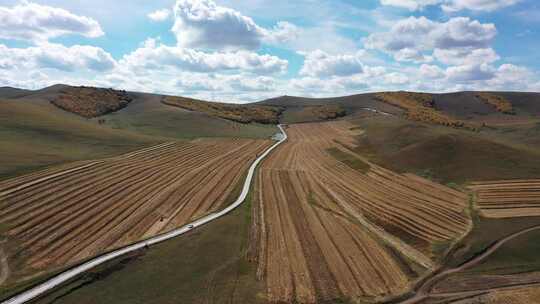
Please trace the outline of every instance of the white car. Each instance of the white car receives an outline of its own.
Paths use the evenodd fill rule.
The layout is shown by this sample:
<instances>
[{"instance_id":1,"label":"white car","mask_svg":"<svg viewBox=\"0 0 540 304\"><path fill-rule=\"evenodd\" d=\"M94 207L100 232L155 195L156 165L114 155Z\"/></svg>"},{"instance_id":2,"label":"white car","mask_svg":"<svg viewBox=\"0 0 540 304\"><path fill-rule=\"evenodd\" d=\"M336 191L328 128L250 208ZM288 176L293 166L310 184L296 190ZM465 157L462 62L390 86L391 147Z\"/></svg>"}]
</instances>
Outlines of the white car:
<instances>
[{"instance_id":1,"label":"white car","mask_svg":"<svg viewBox=\"0 0 540 304\"><path fill-rule=\"evenodd\" d=\"M186 227L189 229L193 229L194 227L195 226L191 224Z\"/></svg>"}]
</instances>

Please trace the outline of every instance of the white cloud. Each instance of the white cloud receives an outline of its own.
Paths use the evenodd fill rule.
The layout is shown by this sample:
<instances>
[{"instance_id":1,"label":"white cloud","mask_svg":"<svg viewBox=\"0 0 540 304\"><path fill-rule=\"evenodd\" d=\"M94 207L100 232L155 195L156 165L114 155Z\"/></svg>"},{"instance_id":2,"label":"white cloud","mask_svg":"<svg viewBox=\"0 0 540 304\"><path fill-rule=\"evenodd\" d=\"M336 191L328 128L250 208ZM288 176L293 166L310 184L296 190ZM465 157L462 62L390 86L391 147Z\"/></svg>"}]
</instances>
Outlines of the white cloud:
<instances>
[{"instance_id":1,"label":"white cloud","mask_svg":"<svg viewBox=\"0 0 540 304\"><path fill-rule=\"evenodd\" d=\"M462 10L482 11L486 11L488 12L514 5L522 0L380 0L381 4L391 6L406 8L412 11L421 10L428 6L436 5L440 5L443 10L449 12L454 12Z\"/></svg>"},{"instance_id":2,"label":"white cloud","mask_svg":"<svg viewBox=\"0 0 540 304\"><path fill-rule=\"evenodd\" d=\"M233 90L245 92L267 92L272 91L276 89L276 83L275 79L267 76L251 77L243 75L236 75L228 78L228 83Z\"/></svg>"},{"instance_id":3,"label":"white cloud","mask_svg":"<svg viewBox=\"0 0 540 304\"><path fill-rule=\"evenodd\" d=\"M422 64L419 69L420 75L422 78L435 79L443 78L445 74L443 70L439 67L435 65Z\"/></svg>"},{"instance_id":4,"label":"white cloud","mask_svg":"<svg viewBox=\"0 0 540 304\"><path fill-rule=\"evenodd\" d=\"M4 45L0 44L0 68L9 70L18 69L53 69L70 72L82 69L100 72L108 71L114 68L116 63L110 54L98 47L77 45L68 47L59 44L43 43L36 47L20 48L10 48Z\"/></svg>"},{"instance_id":5,"label":"white cloud","mask_svg":"<svg viewBox=\"0 0 540 304\"><path fill-rule=\"evenodd\" d=\"M259 49L263 42L270 43L282 42L293 38L297 31L295 26L286 22L279 22L274 29L266 29L261 27L254 22L252 18L243 15L239 12L230 8L219 6L212 0L177 0L174 10L175 22L172 31L176 35L179 46L190 48L228 50L236 50L241 49L254 50Z\"/></svg>"},{"instance_id":6,"label":"white cloud","mask_svg":"<svg viewBox=\"0 0 540 304\"><path fill-rule=\"evenodd\" d=\"M129 67L137 69L141 71L169 68L173 68L182 71L203 72L226 71L243 71L264 74L282 73L287 69L288 63L287 61L271 55L261 55L247 51L221 52L204 52L176 46L168 46L161 44L157 44L155 40L150 39L142 47L123 57L120 63Z\"/></svg>"},{"instance_id":7,"label":"white cloud","mask_svg":"<svg viewBox=\"0 0 540 304\"><path fill-rule=\"evenodd\" d=\"M168 20L171 14L171 11L168 9L160 9L148 14L148 18L152 20L152 21L159 22L163 21Z\"/></svg>"},{"instance_id":8,"label":"white cloud","mask_svg":"<svg viewBox=\"0 0 540 304\"><path fill-rule=\"evenodd\" d=\"M465 83L475 81L487 80L492 79L495 75L495 69L491 66L487 64L482 64L478 65L474 64L470 64L468 65L454 66L447 68L446 73L448 80L452 82L461 83Z\"/></svg>"},{"instance_id":9,"label":"white cloud","mask_svg":"<svg viewBox=\"0 0 540 304\"><path fill-rule=\"evenodd\" d=\"M534 83L538 78L528 69L526 67L518 66L511 64L503 64L497 69L495 77L488 81L486 87L491 89L502 90L538 90L538 87L535 88Z\"/></svg>"},{"instance_id":10,"label":"white cloud","mask_svg":"<svg viewBox=\"0 0 540 304\"><path fill-rule=\"evenodd\" d=\"M522 0L453 0L448 2L442 6L443 10L447 11L452 12L458 11L466 9L476 11L488 11L488 12L514 5Z\"/></svg>"},{"instance_id":11,"label":"white cloud","mask_svg":"<svg viewBox=\"0 0 540 304\"><path fill-rule=\"evenodd\" d=\"M432 5L440 4L441 0L381 0L381 4L383 5L401 7L408 9L412 11L422 9L427 6Z\"/></svg>"},{"instance_id":12,"label":"white cloud","mask_svg":"<svg viewBox=\"0 0 540 304\"><path fill-rule=\"evenodd\" d=\"M457 49L435 49L433 55L437 60L445 64L450 65L455 65L489 63L497 62L500 58L498 54L491 48L472 49L470 48L459 48Z\"/></svg>"},{"instance_id":13,"label":"white cloud","mask_svg":"<svg viewBox=\"0 0 540 304\"><path fill-rule=\"evenodd\" d=\"M424 17L410 17L399 21L391 27L389 31L380 33L375 33L368 36L364 41L366 48L380 50L394 55L395 60L414 61L429 61L430 57L425 53L435 49L439 49L443 50L461 48L487 48L496 36L497 32L495 25L490 23L484 24L466 17L459 17L453 18L443 23L430 20Z\"/></svg>"},{"instance_id":14,"label":"white cloud","mask_svg":"<svg viewBox=\"0 0 540 304\"><path fill-rule=\"evenodd\" d=\"M7 39L37 41L46 41L52 38L68 34L77 34L92 38L104 35L99 23L95 20L84 16L78 16L66 10L38 4L27 1L23 1L11 8L5 7L0 7L0 38Z\"/></svg>"},{"instance_id":15,"label":"white cloud","mask_svg":"<svg viewBox=\"0 0 540 304\"><path fill-rule=\"evenodd\" d=\"M347 76L362 73L363 71L363 66L362 59L365 55L365 51L358 51L357 53L350 55L346 54L342 55L330 55L320 50L307 53L304 53L305 58L303 66L300 71L300 75L305 76L318 77L341 76Z\"/></svg>"}]
</instances>

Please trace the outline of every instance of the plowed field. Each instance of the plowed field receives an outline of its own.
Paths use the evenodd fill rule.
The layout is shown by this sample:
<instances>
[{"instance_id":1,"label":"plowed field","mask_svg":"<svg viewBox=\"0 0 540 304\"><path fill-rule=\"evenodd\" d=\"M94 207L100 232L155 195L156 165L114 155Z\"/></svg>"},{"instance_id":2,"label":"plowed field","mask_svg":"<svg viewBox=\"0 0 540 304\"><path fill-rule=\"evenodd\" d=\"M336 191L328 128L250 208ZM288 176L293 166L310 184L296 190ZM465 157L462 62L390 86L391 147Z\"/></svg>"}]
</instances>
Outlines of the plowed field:
<instances>
[{"instance_id":1,"label":"plowed field","mask_svg":"<svg viewBox=\"0 0 540 304\"><path fill-rule=\"evenodd\" d=\"M271 143L263 140L217 139L213 140L198 140L180 143L167 143L121 156L104 160L81 162L36 173L0 183L0 231L7 239L6 247L12 280L72 264L111 249L173 229L221 208L242 178L252 160Z\"/></svg>"},{"instance_id":2,"label":"plowed field","mask_svg":"<svg viewBox=\"0 0 540 304\"><path fill-rule=\"evenodd\" d=\"M505 180L501 181L479 182L474 183L469 187L477 193L477 204L484 216L496 218L518 217L529 216L540 216L540 180Z\"/></svg>"},{"instance_id":3,"label":"plowed field","mask_svg":"<svg viewBox=\"0 0 540 304\"><path fill-rule=\"evenodd\" d=\"M432 248L434 244L445 243L457 238L467 232L470 222L464 212L467 202L467 195L413 175L400 175L368 162L350 149L355 143L354 136L362 133L346 121L324 123L297 124L288 127L289 140L265 161L259 171L254 209L253 241L258 249L258 277L266 280L268 300L273 303L311 303L340 298L371 299L408 289L412 279L435 264Z\"/></svg>"}]
</instances>

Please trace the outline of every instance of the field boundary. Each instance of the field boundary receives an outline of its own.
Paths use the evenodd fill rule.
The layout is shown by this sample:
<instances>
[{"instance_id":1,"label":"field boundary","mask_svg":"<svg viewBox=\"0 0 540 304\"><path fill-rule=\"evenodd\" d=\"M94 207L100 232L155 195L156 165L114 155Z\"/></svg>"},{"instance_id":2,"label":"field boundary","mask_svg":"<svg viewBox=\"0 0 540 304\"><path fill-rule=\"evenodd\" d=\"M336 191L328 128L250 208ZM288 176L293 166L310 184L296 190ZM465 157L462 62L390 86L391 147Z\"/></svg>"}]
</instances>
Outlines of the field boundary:
<instances>
[{"instance_id":1,"label":"field boundary","mask_svg":"<svg viewBox=\"0 0 540 304\"><path fill-rule=\"evenodd\" d=\"M287 140L287 134L281 125L277 125L283 135L281 139L269 148L256 159L254 160L249 169L241 192L237 200L223 210L208 215L169 232L144 240L93 258L86 262L65 271L3 302L0 304L20 304L25 303L33 299L72 279L78 275L106 262L113 259L126 254L170 239L179 236L217 219L227 214L242 204L248 195L256 168L262 160L268 156L274 149Z\"/></svg>"}]
</instances>

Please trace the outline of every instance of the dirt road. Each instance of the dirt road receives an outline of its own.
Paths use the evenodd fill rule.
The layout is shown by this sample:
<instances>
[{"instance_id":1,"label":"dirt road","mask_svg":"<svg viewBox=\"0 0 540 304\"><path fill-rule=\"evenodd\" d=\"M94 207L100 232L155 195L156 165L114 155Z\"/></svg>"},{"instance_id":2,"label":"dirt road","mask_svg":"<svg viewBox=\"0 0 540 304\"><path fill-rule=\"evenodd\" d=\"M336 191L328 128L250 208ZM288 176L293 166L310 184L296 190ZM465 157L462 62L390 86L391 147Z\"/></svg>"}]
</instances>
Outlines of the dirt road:
<instances>
[{"instance_id":1,"label":"dirt road","mask_svg":"<svg viewBox=\"0 0 540 304\"><path fill-rule=\"evenodd\" d=\"M400 302L402 304L409 304L418 303L426 299L436 297L438 298L445 297L445 294L431 294L431 291L434 286L442 280L452 274L469 269L481 263L507 242L531 231L540 230L540 225L538 225L519 231L499 240L486 249L484 252L476 256L458 267L443 270L435 274L420 286L414 296L404 301ZM485 291L466 292L472 294L470 295L479 294ZM448 293L447 296L455 296L455 293Z\"/></svg>"}]
</instances>

